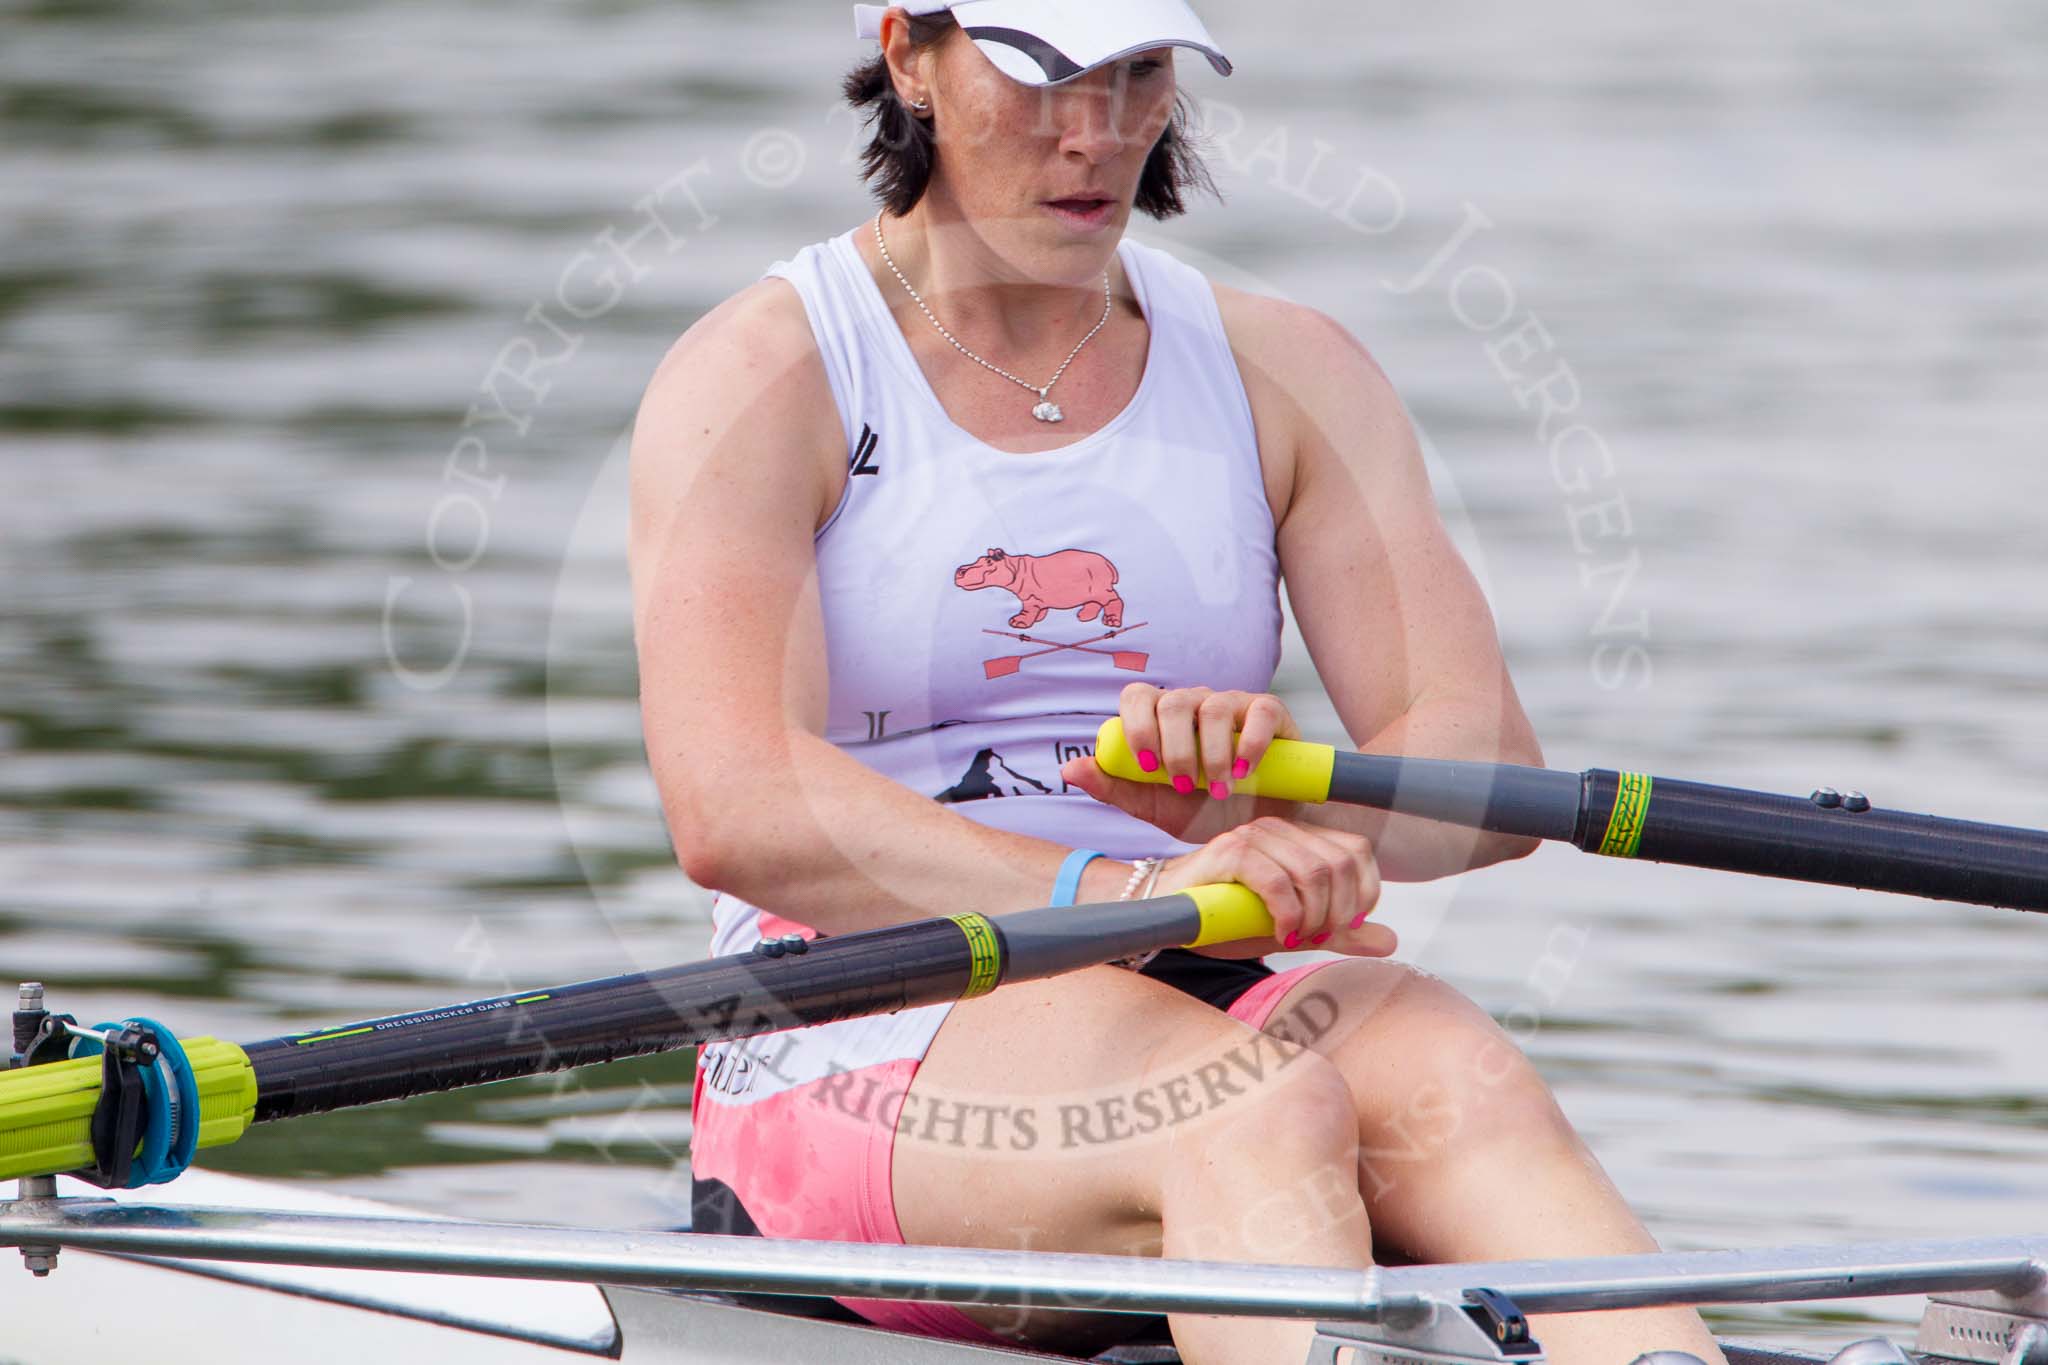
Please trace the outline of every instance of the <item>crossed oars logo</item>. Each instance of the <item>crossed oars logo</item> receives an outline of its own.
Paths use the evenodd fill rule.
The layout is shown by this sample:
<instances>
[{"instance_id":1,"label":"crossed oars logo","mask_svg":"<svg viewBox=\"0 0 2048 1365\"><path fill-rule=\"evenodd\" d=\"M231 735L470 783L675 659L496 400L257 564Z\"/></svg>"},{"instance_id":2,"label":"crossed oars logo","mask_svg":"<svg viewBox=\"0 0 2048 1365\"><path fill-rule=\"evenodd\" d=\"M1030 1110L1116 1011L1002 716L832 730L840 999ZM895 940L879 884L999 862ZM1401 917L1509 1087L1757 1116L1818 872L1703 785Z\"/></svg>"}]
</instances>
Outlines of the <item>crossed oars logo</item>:
<instances>
[{"instance_id":1,"label":"crossed oars logo","mask_svg":"<svg viewBox=\"0 0 2048 1365\"><path fill-rule=\"evenodd\" d=\"M1028 644L1048 646L1035 651L984 660L985 676L990 680L1017 674L1026 661L1068 651L1109 657L1117 669L1136 672L1144 672L1149 665L1149 654L1135 651L1102 649L1093 647L1142 628L1149 623L1142 622L1109 631L1091 639L1075 643L1055 642L1024 633L986 629L982 633L1013 639Z\"/></svg>"}]
</instances>

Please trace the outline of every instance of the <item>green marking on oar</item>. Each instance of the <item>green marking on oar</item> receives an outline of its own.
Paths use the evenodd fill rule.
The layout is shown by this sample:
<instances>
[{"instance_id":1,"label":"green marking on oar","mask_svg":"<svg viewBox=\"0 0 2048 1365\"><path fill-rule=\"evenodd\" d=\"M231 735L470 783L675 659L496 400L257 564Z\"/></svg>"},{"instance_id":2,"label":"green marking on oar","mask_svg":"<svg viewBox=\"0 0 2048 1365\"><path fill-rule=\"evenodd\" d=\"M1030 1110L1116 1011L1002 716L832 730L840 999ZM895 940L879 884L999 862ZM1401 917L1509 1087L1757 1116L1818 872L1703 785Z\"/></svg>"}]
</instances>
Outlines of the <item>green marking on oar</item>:
<instances>
[{"instance_id":1,"label":"green marking on oar","mask_svg":"<svg viewBox=\"0 0 2048 1365\"><path fill-rule=\"evenodd\" d=\"M1598 852L1605 856L1632 858L1638 853L1654 779L1645 774L1621 773L1618 777L1617 794L1606 832Z\"/></svg>"},{"instance_id":2,"label":"green marking on oar","mask_svg":"<svg viewBox=\"0 0 2048 1365\"><path fill-rule=\"evenodd\" d=\"M328 1041L368 1033L373 1031L370 1027L364 1026L326 1033L303 1036L292 1040L295 1045L305 1045Z\"/></svg>"},{"instance_id":3,"label":"green marking on oar","mask_svg":"<svg viewBox=\"0 0 2048 1365\"><path fill-rule=\"evenodd\" d=\"M986 917L978 914L961 914L948 917L959 927L966 938L970 953L970 980L961 995L962 999L976 998L993 990L999 982L1003 963L1001 944L994 927Z\"/></svg>"}]
</instances>

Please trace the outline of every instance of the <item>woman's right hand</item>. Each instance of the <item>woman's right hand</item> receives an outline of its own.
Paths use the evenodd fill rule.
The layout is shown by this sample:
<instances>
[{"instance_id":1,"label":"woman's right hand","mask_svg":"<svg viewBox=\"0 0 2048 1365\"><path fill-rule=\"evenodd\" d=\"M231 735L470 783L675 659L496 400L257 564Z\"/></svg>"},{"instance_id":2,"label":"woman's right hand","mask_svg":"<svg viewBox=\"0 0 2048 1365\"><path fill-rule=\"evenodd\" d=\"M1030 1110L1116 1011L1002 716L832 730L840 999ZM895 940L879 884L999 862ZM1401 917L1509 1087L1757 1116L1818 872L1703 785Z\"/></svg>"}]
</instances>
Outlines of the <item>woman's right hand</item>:
<instances>
[{"instance_id":1,"label":"woman's right hand","mask_svg":"<svg viewBox=\"0 0 2048 1365\"><path fill-rule=\"evenodd\" d=\"M1396 950L1395 932L1368 919L1380 896L1381 882L1371 841L1357 834L1292 822L1278 817L1263 817L1220 833L1198 849L1166 862L1153 894L1167 894L1202 884L1239 882L1260 895L1276 925L1275 940L1248 940L1201 950L1214 956L1249 957L1281 949L1318 948L1353 956L1384 957Z\"/></svg>"}]
</instances>

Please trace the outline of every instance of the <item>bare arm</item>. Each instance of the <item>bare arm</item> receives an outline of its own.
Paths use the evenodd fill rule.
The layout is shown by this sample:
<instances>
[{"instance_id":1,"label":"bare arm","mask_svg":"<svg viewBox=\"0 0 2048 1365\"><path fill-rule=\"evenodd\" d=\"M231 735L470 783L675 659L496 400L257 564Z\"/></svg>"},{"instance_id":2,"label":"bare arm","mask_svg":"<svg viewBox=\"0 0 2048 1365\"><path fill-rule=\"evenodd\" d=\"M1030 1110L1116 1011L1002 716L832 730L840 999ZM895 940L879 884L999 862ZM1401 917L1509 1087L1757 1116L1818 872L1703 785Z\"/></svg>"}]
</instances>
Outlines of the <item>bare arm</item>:
<instances>
[{"instance_id":1,"label":"bare arm","mask_svg":"<svg viewBox=\"0 0 2048 1365\"><path fill-rule=\"evenodd\" d=\"M1293 610L1321 678L1351 738L1361 751L1540 765L1541 751L1508 675L1489 608L1441 521L1412 426L1382 370L1341 324L1311 309L1219 288L1227 323L1251 395L1278 529L1279 558ZM1355 807L1323 806L1297 810L1298 819L1363 834L1373 840L1383 875L1390 880L1423 880L1527 854L1535 843Z\"/></svg>"},{"instance_id":2,"label":"bare arm","mask_svg":"<svg viewBox=\"0 0 2048 1365\"><path fill-rule=\"evenodd\" d=\"M828 691L813 537L841 494L845 442L830 389L800 302L789 285L775 280L755 286L698 322L665 358L643 401L633 439L631 556L644 725L649 756L680 862L691 878L832 934L966 909L996 913L1045 903L1065 848L974 824L857 762L823 739ZM1083 881L1082 899L1115 899L1127 867L1098 859Z\"/></svg>"}]
</instances>

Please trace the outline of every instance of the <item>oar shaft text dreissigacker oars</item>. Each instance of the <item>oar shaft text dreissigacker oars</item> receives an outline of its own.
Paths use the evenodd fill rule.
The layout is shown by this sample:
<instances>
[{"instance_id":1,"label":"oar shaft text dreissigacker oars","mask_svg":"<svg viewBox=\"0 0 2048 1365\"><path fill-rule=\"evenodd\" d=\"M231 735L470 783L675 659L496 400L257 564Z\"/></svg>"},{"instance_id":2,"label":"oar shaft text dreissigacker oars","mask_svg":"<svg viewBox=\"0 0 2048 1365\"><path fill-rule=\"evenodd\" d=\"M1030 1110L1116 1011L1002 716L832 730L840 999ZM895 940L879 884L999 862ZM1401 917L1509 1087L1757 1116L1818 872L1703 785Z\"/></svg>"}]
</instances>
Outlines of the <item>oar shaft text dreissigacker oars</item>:
<instances>
[{"instance_id":1,"label":"oar shaft text dreissigacker oars","mask_svg":"<svg viewBox=\"0 0 2048 1365\"><path fill-rule=\"evenodd\" d=\"M1408 814L1481 830L1572 843L1586 852L2031 911L2048 911L2048 832L1889 810L1824 789L1802 798L1599 769L1576 773L1502 764L1367 755L1303 741L1275 740L1257 769L1231 787L1237 792L1299 802L1341 802ZM1169 773L1142 771L1126 740L1120 720L1110 720L1099 730L1096 759L1105 772L1133 781L1166 783ZM1208 776L1194 774L1198 791L1207 787Z\"/></svg>"},{"instance_id":2,"label":"oar shaft text dreissigacker oars","mask_svg":"<svg viewBox=\"0 0 2048 1365\"><path fill-rule=\"evenodd\" d=\"M965 913L806 942L797 936L764 942L747 952L654 971L510 994L239 1045L208 1038L183 1039L198 1119L194 1145L208 1148L237 1140L251 1123L317 1113L985 994L1006 982L1045 978L1164 947L1203 945L1272 935L1273 923L1260 898L1241 886L1219 884L1139 901L1036 909L995 917ZM32 1064L0 1073L0 1179L96 1170L102 1184L129 1184L129 1162L147 1125L132 1100L122 1128L101 1100L129 1088L101 1057L61 1059L68 1041L61 1030L31 1014L16 1016L17 1034L40 1026L46 1041L25 1047ZM153 1032L129 1050L131 1069L157 1070L160 1041ZM95 1141L95 1115L104 1130L128 1134L127 1156L104 1133Z\"/></svg>"}]
</instances>

